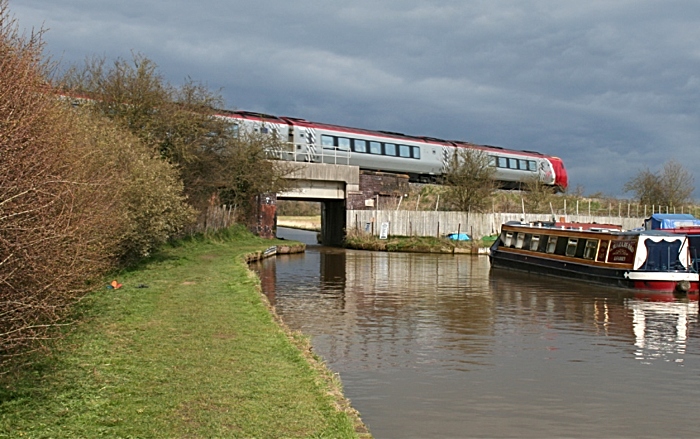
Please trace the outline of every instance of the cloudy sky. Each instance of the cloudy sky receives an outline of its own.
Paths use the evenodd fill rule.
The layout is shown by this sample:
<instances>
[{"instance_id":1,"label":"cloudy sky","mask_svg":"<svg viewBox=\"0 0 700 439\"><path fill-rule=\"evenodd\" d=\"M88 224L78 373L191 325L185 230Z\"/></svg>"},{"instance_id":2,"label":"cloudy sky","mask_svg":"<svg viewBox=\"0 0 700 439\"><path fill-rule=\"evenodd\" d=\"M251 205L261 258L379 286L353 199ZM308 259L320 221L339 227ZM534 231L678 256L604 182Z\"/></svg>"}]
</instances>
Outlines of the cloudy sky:
<instances>
[{"instance_id":1,"label":"cloudy sky","mask_svg":"<svg viewBox=\"0 0 700 439\"><path fill-rule=\"evenodd\" d=\"M621 186L641 169L657 170L670 158L683 163L700 185L700 107L700 2L693 0L456 0L434 1L406 0L358 0L342 2L327 0L272 1L190 0L122 0L117 3L91 0L10 0L10 11L22 29L45 27L46 53L66 64L83 62L87 56L131 58L132 50L154 60L167 80L178 85L188 76L222 92L228 107L358 127L393 131L543 152L561 157L569 170L571 188L581 187L586 194L624 195Z\"/></svg>"}]
</instances>

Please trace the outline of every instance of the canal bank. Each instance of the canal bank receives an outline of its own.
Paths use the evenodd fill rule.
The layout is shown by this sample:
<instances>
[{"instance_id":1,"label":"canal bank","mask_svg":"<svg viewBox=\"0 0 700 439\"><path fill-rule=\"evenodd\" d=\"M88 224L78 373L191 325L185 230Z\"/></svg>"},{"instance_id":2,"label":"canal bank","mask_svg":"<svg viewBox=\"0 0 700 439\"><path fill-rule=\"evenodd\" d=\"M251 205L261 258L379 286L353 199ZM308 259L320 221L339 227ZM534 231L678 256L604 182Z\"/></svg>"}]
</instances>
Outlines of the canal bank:
<instances>
[{"instance_id":1,"label":"canal bank","mask_svg":"<svg viewBox=\"0 0 700 439\"><path fill-rule=\"evenodd\" d=\"M260 280L247 269L246 254L263 256L272 243L293 251L299 248L282 241L261 240L239 230L208 239L187 241L166 250L137 269L118 275L119 289L101 288L85 299L79 314L82 323L74 325L68 336L54 347L51 355L34 358L32 365L16 375L3 377L0 392L0 437L147 437L152 438L201 437L371 437L343 394L338 377L313 355L307 338L284 327L260 292Z\"/></svg>"}]
</instances>

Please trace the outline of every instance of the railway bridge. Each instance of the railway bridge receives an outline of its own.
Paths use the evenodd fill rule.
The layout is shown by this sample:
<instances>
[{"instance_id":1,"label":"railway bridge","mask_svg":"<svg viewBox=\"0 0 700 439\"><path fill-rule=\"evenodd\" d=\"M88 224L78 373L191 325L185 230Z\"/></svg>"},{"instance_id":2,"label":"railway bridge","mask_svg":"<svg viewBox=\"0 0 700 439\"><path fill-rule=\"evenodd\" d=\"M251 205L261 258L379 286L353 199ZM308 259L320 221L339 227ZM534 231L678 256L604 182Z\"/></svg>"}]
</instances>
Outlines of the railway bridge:
<instances>
[{"instance_id":1,"label":"railway bridge","mask_svg":"<svg viewBox=\"0 0 700 439\"><path fill-rule=\"evenodd\" d=\"M285 177L293 182L293 188L286 192L258 197L258 213L252 228L259 236L274 237L276 226L276 200L287 200L312 201L321 203L321 240L324 245L336 246L341 245L345 236L347 209L373 209L381 197L395 197L408 191L408 176L375 172L360 171L358 166L338 164L289 162L290 169Z\"/></svg>"}]
</instances>

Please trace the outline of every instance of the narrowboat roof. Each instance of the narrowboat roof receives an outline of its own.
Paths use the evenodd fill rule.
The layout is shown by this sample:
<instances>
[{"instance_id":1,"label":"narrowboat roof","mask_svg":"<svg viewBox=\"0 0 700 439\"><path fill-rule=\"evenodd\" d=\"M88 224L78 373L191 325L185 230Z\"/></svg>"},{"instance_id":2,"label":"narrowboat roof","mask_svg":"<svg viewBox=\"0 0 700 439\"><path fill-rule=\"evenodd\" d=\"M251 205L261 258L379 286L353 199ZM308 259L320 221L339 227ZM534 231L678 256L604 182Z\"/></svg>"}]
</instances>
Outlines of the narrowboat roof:
<instances>
[{"instance_id":1,"label":"narrowboat roof","mask_svg":"<svg viewBox=\"0 0 700 439\"><path fill-rule=\"evenodd\" d=\"M651 217L645 220L644 225L646 230L671 229L677 229L685 227L700 227L700 219L695 218L692 214L660 214L658 213L651 215Z\"/></svg>"},{"instance_id":2,"label":"narrowboat roof","mask_svg":"<svg viewBox=\"0 0 700 439\"><path fill-rule=\"evenodd\" d=\"M546 229L557 230L566 230L570 231L608 233L620 236L664 236L668 237L680 235L678 233L674 233L670 230L658 229L651 229L647 230L643 229L623 230L620 225L597 223L579 223L538 221L534 222L509 221L504 225Z\"/></svg>"}]
</instances>

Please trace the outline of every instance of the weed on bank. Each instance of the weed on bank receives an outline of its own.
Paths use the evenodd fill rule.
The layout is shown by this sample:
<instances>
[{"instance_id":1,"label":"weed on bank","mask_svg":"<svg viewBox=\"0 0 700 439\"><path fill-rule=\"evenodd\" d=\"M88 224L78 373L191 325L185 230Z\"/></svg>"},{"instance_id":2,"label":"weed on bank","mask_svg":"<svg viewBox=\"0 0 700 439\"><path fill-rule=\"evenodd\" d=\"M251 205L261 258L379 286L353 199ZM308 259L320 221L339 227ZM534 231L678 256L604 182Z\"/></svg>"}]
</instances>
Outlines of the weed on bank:
<instances>
[{"instance_id":1,"label":"weed on bank","mask_svg":"<svg viewBox=\"0 0 700 439\"><path fill-rule=\"evenodd\" d=\"M262 250L277 243L254 237L239 228L207 238L192 239L168 248L138 268L119 275L119 289L103 288L88 296L80 308L80 320L48 356L42 356L19 372L0 378L0 437L71 438L118 437L122 438L305 437L353 438L359 420L342 404L339 389L327 378L332 374L313 362L276 321L259 292L259 279L248 270L244 260L246 254Z\"/></svg>"}]
</instances>

